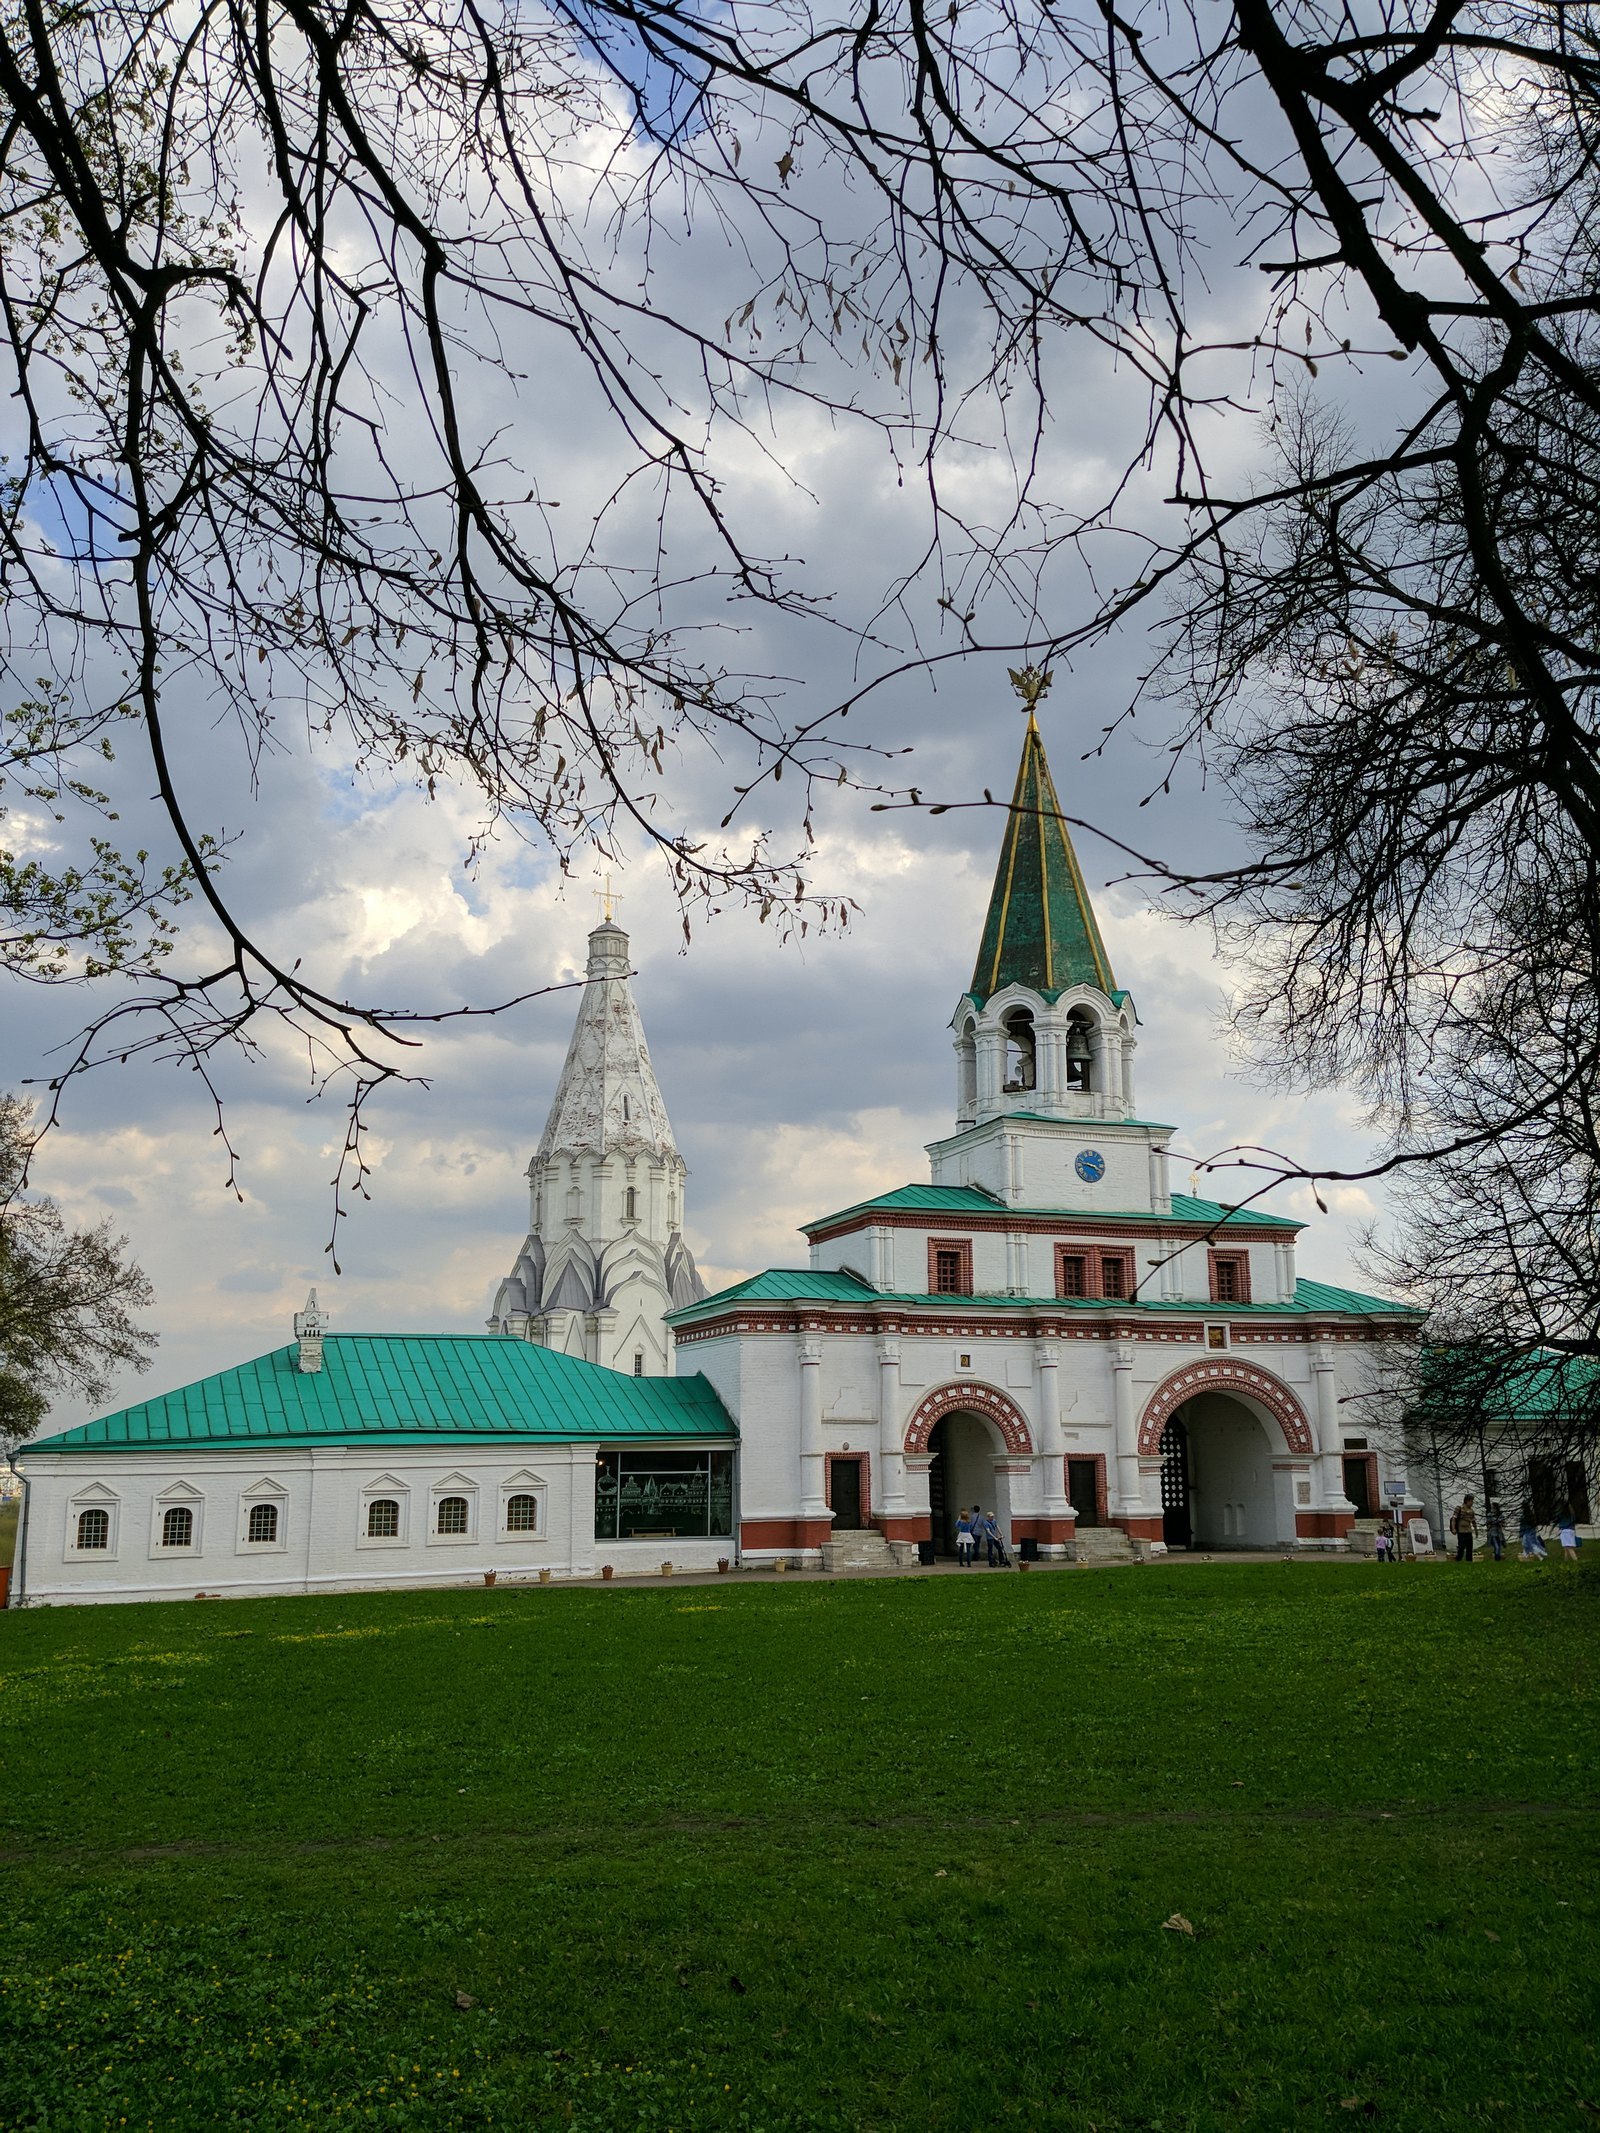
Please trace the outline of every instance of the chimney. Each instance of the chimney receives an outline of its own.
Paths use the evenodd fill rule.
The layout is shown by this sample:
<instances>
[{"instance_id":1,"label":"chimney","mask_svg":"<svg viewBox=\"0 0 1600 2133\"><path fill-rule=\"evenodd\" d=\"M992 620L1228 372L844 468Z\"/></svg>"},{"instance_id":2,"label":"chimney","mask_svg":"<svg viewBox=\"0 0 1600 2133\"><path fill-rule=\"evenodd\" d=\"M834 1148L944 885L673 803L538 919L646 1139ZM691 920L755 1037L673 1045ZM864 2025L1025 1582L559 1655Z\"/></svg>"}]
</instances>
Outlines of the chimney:
<instances>
[{"instance_id":1,"label":"chimney","mask_svg":"<svg viewBox=\"0 0 1600 2133\"><path fill-rule=\"evenodd\" d=\"M298 1344L297 1367L301 1373L320 1373L323 1367L322 1338L328 1320L318 1307L315 1288L309 1292L305 1309L294 1316L293 1328Z\"/></svg>"}]
</instances>

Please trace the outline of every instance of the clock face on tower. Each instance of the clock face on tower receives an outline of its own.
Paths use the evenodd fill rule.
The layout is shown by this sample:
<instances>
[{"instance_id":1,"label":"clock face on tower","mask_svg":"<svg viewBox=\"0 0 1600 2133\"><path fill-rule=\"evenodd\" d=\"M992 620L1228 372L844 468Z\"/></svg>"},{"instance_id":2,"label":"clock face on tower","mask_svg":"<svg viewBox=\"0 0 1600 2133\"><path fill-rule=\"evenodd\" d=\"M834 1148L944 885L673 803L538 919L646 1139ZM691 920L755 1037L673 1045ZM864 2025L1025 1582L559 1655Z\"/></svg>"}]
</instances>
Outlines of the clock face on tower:
<instances>
[{"instance_id":1,"label":"clock face on tower","mask_svg":"<svg viewBox=\"0 0 1600 2133\"><path fill-rule=\"evenodd\" d=\"M1103 1178L1105 1170L1105 1159L1098 1150L1084 1150L1077 1155L1074 1168L1079 1179L1087 1183L1097 1183Z\"/></svg>"}]
</instances>

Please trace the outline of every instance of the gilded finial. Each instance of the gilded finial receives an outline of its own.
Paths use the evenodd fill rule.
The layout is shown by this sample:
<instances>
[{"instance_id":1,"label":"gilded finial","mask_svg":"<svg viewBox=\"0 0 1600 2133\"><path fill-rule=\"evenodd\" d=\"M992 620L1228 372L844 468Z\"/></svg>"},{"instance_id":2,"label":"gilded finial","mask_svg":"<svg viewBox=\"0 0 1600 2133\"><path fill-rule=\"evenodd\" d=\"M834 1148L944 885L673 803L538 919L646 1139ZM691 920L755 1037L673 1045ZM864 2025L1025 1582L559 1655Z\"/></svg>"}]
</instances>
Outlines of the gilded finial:
<instances>
[{"instance_id":1,"label":"gilded finial","mask_svg":"<svg viewBox=\"0 0 1600 2133\"><path fill-rule=\"evenodd\" d=\"M1050 690L1054 672L1030 664L1022 669L1009 669L1008 673L1012 686L1021 699L1031 724L1034 720L1037 704Z\"/></svg>"},{"instance_id":2,"label":"gilded finial","mask_svg":"<svg viewBox=\"0 0 1600 2133\"><path fill-rule=\"evenodd\" d=\"M623 899L619 892L614 892L609 871L604 878L604 886L593 891L598 908L605 923L611 923L614 915L614 906Z\"/></svg>"}]
</instances>

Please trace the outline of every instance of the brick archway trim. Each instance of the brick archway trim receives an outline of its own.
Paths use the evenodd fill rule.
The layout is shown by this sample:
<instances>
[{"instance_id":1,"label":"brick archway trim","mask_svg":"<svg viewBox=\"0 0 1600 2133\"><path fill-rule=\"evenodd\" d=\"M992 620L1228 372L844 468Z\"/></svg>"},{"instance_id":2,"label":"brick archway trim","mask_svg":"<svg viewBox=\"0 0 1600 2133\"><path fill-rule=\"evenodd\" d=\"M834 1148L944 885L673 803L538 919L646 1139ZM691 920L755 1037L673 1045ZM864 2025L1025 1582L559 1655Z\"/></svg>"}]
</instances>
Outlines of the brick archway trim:
<instances>
[{"instance_id":1,"label":"brick archway trim","mask_svg":"<svg viewBox=\"0 0 1600 2133\"><path fill-rule=\"evenodd\" d=\"M1178 1369L1160 1383L1146 1404L1139 1426L1138 1451L1142 1457L1157 1457L1162 1434L1172 1413L1188 1399L1211 1391L1240 1394L1266 1408L1282 1429L1289 1452L1310 1455L1314 1449L1313 1433L1304 1409L1292 1389L1273 1374L1255 1365L1232 1358L1208 1357Z\"/></svg>"},{"instance_id":2,"label":"brick archway trim","mask_svg":"<svg viewBox=\"0 0 1600 2133\"><path fill-rule=\"evenodd\" d=\"M944 1415L958 1410L974 1413L991 1423L999 1431L1008 1453L1031 1456L1034 1446L1028 1422L1018 1405L998 1389L981 1383L957 1382L936 1387L919 1402L908 1423L903 1448L908 1456L924 1455L934 1426Z\"/></svg>"}]
</instances>

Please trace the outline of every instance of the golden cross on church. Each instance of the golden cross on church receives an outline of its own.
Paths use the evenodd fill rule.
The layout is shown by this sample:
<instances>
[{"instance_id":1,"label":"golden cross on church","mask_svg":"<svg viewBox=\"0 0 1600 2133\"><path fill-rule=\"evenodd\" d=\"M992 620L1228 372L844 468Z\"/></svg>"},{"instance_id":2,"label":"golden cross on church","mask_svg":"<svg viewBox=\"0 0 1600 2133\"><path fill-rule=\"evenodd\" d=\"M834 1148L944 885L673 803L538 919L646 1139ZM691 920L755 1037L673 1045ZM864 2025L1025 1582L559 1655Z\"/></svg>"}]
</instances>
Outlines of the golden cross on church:
<instances>
[{"instance_id":1,"label":"golden cross on church","mask_svg":"<svg viewBox=\"0 0 1600 2133\"><path fill-rule=\"evenodd\" d=\"M597 888L593 891L603 922L609 923L613 920L615 904L623 900L621 894L613 890L611 876L609 871L604 878L603 888Z\"/></svg>"}]
</instances>

